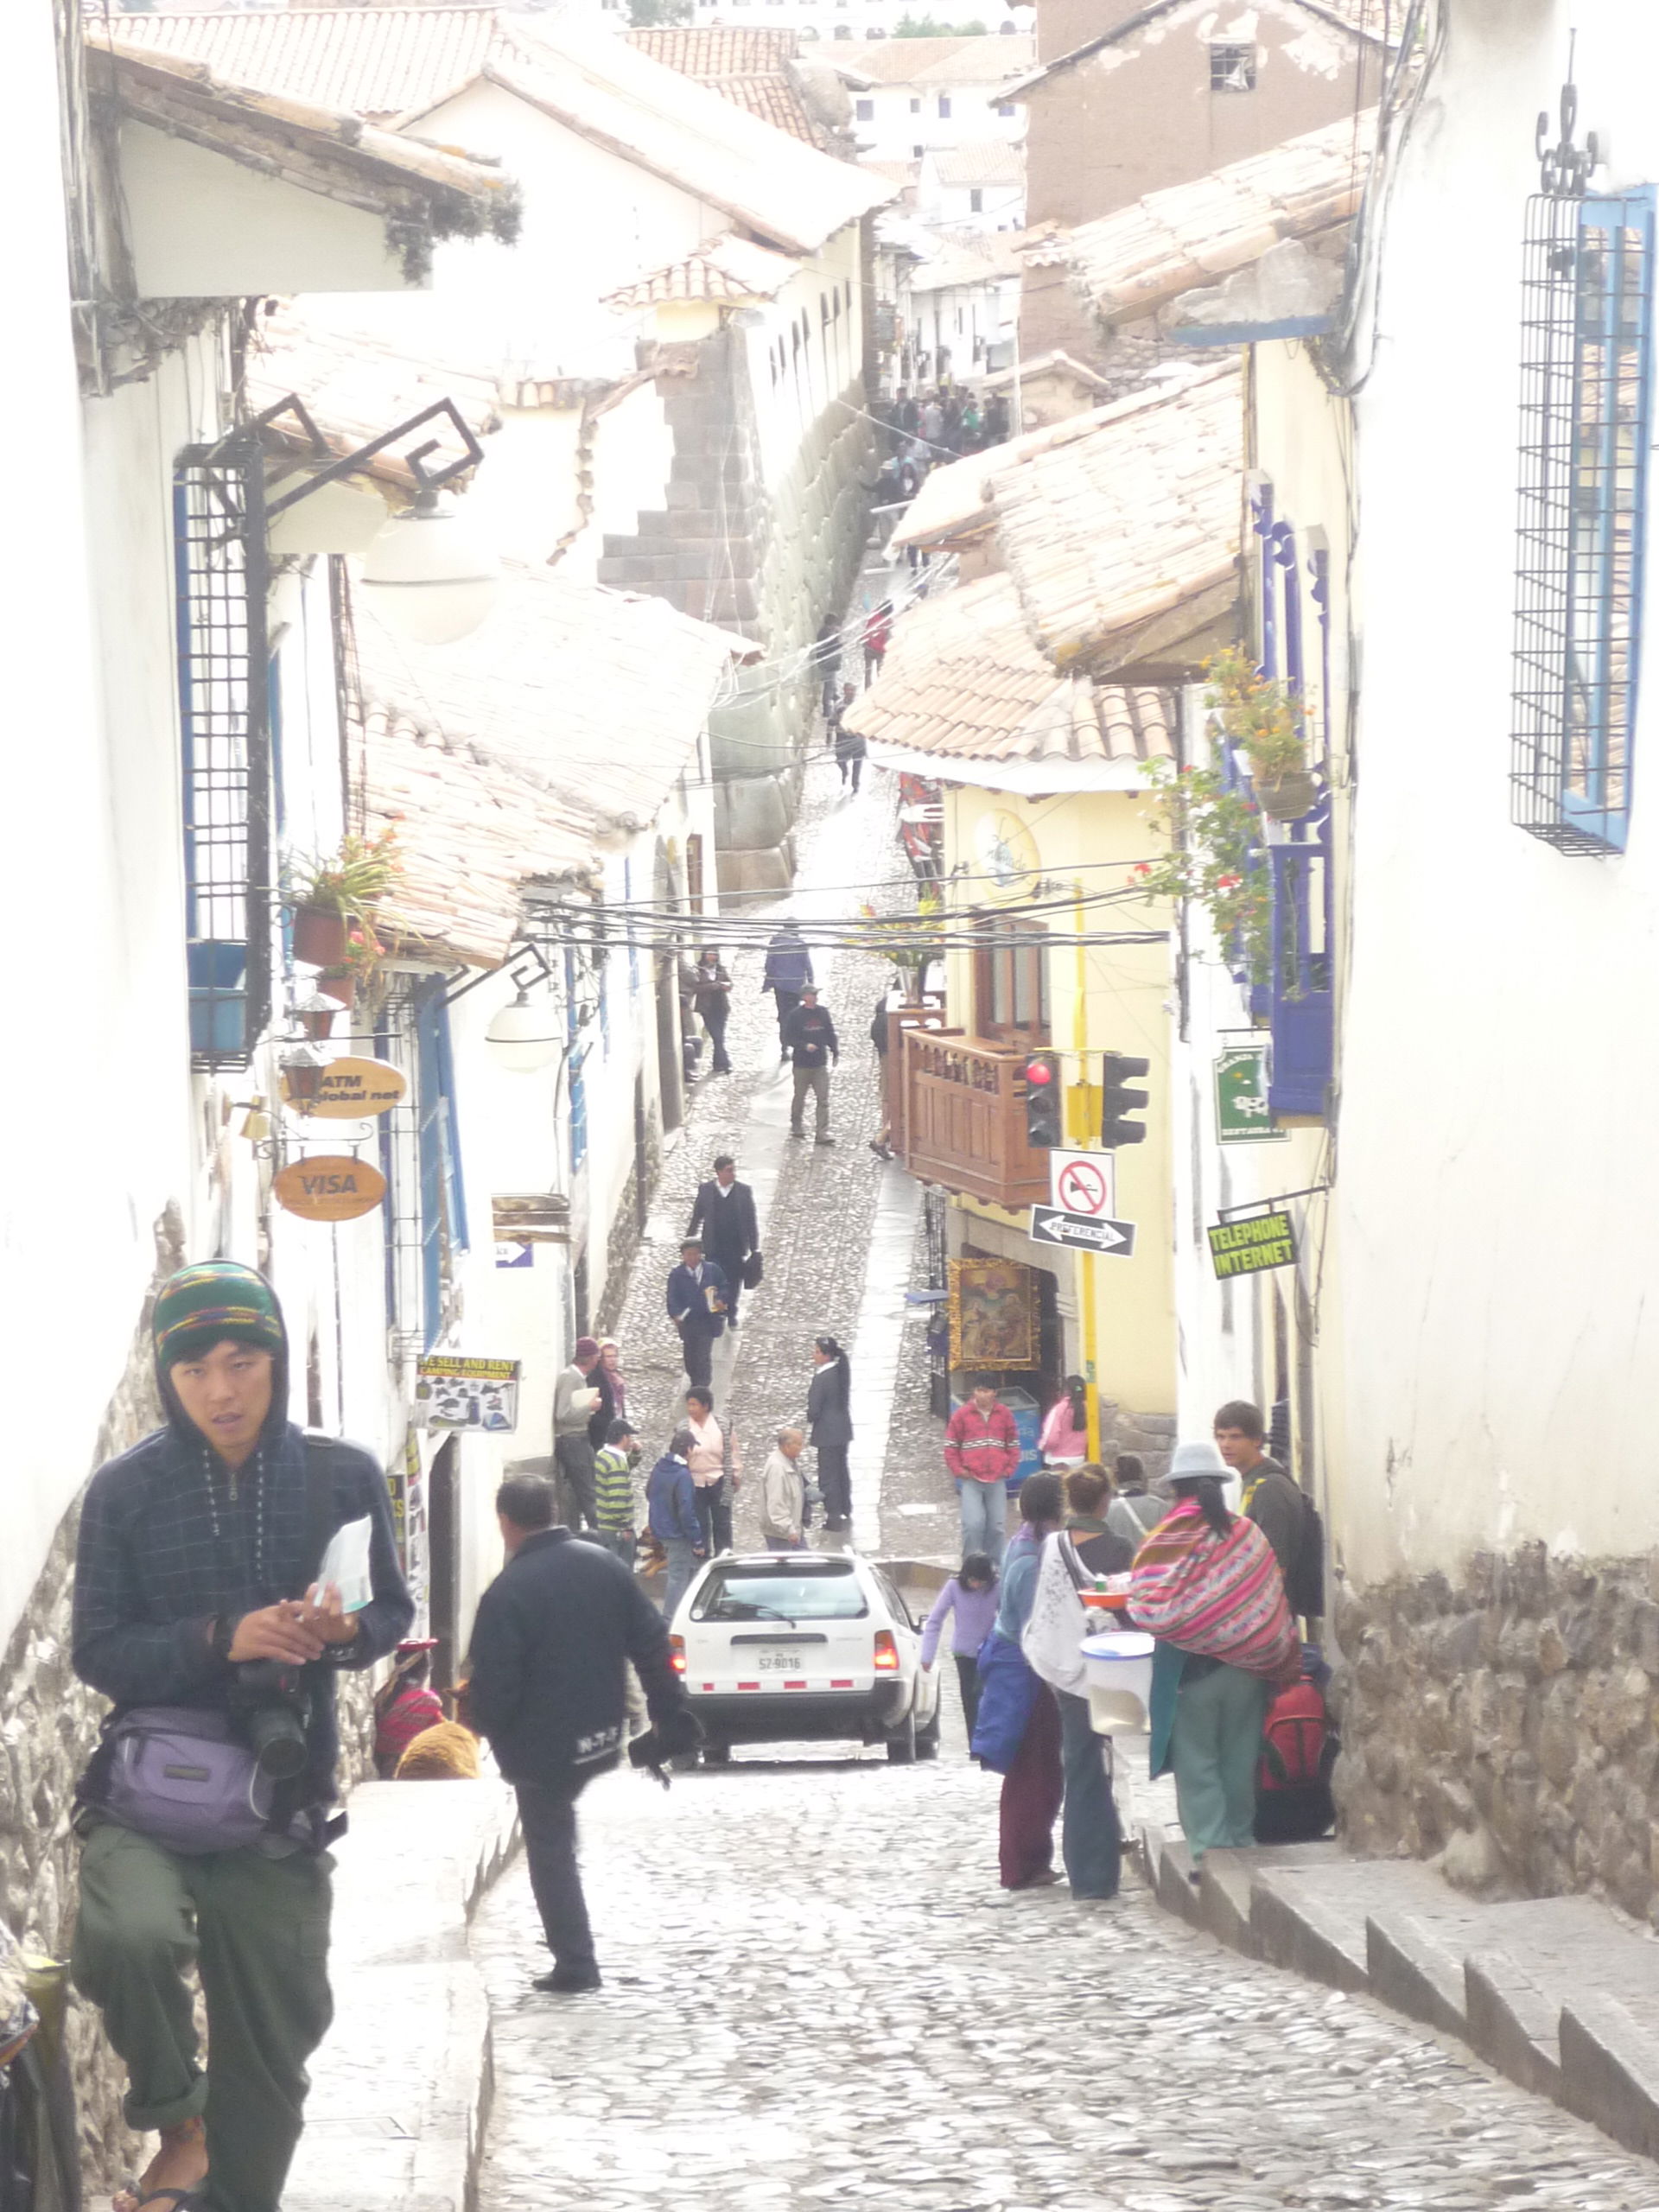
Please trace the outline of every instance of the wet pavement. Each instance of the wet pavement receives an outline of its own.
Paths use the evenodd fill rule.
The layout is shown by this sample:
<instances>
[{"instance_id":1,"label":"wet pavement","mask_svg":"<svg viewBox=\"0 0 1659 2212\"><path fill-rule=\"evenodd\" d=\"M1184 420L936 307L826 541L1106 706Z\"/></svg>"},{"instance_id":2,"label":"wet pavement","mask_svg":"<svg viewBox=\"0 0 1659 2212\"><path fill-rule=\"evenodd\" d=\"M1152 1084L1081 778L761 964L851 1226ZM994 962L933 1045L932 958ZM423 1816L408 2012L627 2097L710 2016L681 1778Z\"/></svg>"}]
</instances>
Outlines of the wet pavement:
<instances>
[{"instance_id":1,"label":"wet pavement","mask_svg":"<svg viewBox=\"0 0 1659 2212\"><path fill-rule=\"evenodd\" d=\"M1064 1888L1006 1897L995 1887L995 1781L965 1762L952 1694L944 1758L935 1766L749 1751L726 1770L677 1777L670 1795L631 1774L598 1783L582 1802L583 1859L607 1986L597 1996L556 2000L527 1987L545 1964L522 1866L500 1883L474 1923L474 1948L493 1999L496 2088L479 2212L770 2212L774 2206L893 2205L912 2212L1266 2212L1274 2208L1425 2208L1427 2212L1654 2212L1659 2170L1364 1999L1345 1999L1226 1952L1131 1892L1110 1905L1075 1905Z\"/></svg>"}]
</instances>

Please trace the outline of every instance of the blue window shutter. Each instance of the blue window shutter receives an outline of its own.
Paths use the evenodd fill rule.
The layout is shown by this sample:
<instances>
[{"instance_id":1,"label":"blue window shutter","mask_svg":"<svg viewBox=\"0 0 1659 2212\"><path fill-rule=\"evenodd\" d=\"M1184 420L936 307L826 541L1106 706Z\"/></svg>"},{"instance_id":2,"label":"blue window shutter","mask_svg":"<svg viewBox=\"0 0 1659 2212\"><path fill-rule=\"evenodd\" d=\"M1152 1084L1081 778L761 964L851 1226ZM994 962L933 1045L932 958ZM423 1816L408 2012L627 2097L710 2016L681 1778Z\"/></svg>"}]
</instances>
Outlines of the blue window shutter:
<instances>
[{"instance_id":1,"label":"blue window shutter","mask_svg":"<svg viewBox=\"0 0 1659 2212\"><path fill-rule=\"evenodd\" d=\"M441 1127L444 1180L452 1243L460 1250L470 1248L458 1128L457 1089L454 1077L451 1030L448 1004L440 997L436 1001L438 1019L438 1045L442 1110Z\"/></svg>"},{"instance_id":2,"label":"blue window shutter","mask_svg":"<svg viewBox=\"0 0 1659 2212\"><path fill-rule=\"evenodd\" d=\"M435 993L421 1000L415 1012L417 1077L417 1098L423 1343L429 1348L439 1332L442 1302L442 1240L444 1210L444 1104L442 1084L442 999Z\"/></svg>"}]
</instances>

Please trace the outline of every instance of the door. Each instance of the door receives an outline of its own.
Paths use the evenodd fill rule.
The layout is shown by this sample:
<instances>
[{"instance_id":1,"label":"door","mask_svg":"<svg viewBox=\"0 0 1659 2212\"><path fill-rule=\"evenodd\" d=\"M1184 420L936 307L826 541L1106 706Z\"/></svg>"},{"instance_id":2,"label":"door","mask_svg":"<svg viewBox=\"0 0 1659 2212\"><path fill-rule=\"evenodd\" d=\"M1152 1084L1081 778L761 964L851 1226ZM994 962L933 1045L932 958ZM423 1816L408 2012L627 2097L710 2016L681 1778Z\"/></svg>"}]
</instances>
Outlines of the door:
<instances>
[{"instance_id":1,"label":"door","mask_svg":"<svg viewBox=\"0 0 1659 2212\"><path fill-rule=\"evenodd\" d=\"M457 1648L460 1603L459 1439L448 1436L434 1459L429 1484L428 1514L429 1550L429 1634L438 1640L432 1658L432 1685L441 1690L454 1688L461 1656Z\"/></svg>"}]
</instances>

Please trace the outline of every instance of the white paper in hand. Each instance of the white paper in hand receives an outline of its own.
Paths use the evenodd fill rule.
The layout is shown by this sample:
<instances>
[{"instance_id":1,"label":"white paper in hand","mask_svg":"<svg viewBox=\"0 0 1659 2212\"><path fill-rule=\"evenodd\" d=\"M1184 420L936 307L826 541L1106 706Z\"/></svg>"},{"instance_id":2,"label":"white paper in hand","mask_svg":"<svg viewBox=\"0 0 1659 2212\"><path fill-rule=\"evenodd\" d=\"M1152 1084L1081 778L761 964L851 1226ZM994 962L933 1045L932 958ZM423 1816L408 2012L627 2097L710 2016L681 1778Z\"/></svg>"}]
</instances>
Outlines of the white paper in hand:
<instances>
[{"instance_id":1,"label":"white paper in hand","mask_svg":"<svg viewBox=\"0 0 1659 2212\"><path fill-rule=\"evenodd\" d=\"M350 1613L362 1610L372 1599L371 1555L372 1519L366 1516L341 1526L329 1540L319 1570L318 1583L325 1587L333 1585L340 1592L344 1611Z\"/></svg>"}]
</instances>

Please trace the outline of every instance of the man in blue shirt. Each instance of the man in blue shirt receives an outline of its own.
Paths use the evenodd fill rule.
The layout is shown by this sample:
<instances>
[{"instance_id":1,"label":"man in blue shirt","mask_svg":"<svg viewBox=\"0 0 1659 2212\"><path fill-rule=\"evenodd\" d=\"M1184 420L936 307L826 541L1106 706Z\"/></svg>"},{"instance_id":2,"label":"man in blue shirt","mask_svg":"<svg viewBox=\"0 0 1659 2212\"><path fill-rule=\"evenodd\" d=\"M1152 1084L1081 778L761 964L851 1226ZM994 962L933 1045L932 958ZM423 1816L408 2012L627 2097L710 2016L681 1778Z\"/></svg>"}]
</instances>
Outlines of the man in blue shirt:
<instances>
[{"instance_id":1,"label":"man in blue shirt","mask_svg":"<svg viewBox=\"0 0 1659 2212\"><path fill-rule=\"evenodd\" d=\"M687 1382L694 1386L710 1386L713 1343L723 1333L729 1300L729 1285L723 1269L704 1257L702 1243L690 1238L681 1246L681 1263L671 1272L666 1287L666 1309L682 1339Z\"/></svg>"}]
</instances>

